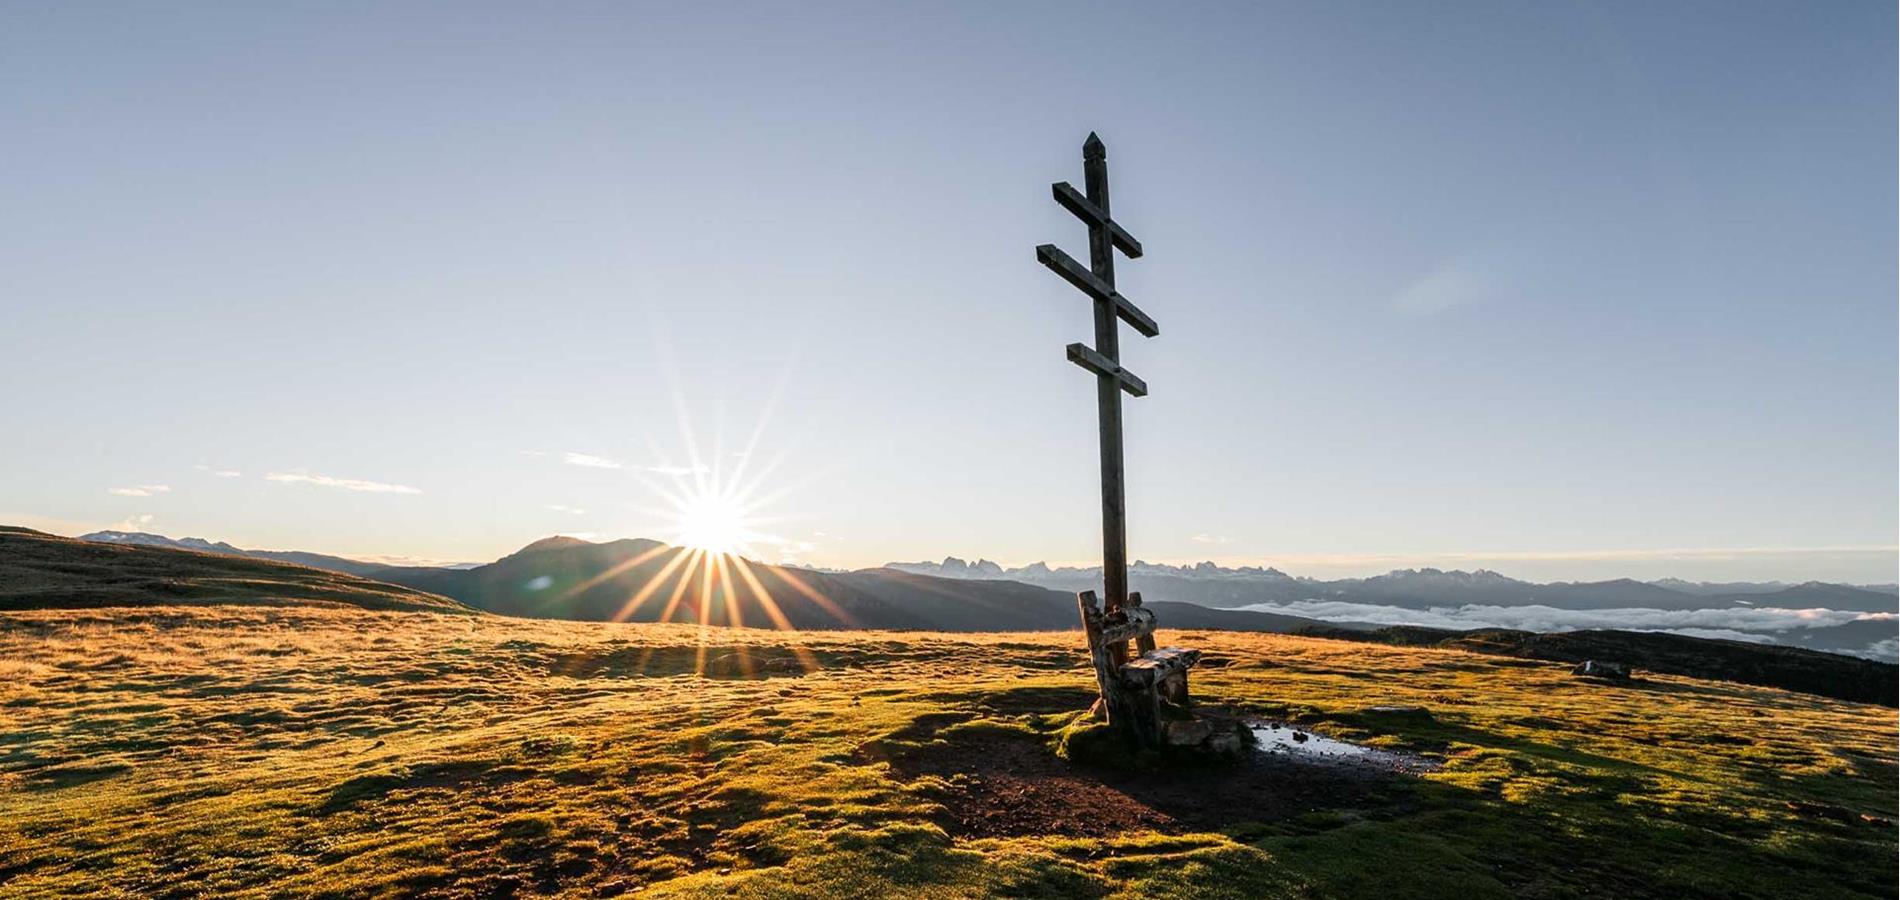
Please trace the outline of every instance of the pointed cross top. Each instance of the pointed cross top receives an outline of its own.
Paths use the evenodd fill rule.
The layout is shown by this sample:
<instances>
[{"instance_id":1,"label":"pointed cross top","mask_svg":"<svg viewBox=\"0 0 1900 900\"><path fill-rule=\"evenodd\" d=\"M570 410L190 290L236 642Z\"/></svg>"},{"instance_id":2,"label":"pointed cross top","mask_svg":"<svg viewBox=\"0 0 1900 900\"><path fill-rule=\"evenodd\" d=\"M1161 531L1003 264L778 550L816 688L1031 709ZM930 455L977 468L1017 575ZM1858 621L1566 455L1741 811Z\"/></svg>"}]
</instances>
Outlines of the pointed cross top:
<instances>
[{"instance_id":1,"label":"pointed cross top","mask_svg":"<svg viewBox=\"0 0 1900 900\"><path fill-rule=\"evenodd\" d=\"M1105 148L1101 139L1092 131L1083 145L1084 159L1105 159Z\"/></svg>"}]
</instances>

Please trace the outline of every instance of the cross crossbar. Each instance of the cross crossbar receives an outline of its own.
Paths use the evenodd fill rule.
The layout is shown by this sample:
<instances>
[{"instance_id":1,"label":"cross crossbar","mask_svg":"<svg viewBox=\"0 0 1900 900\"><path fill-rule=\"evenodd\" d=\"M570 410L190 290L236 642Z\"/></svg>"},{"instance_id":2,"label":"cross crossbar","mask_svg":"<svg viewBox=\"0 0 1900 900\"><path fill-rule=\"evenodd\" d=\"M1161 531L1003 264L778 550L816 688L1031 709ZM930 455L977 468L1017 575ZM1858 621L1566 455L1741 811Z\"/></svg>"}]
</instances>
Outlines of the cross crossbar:
<instances>
[{"instance_id":1,"label":"cross crossbar","mask_svg":"<svg viewBox=\"0 0 1900 900\"><path fill-rule=\"evenodd\" d=\"M1054 199L1062 206L1087 224L1106 229L1115 246L1132 259L1141 257L1143 252L1140 243L1119 224L1115 222L1097 206L1066 182L1052 184Z\"/></svg>"},{"instance_id":2,"label":"cross crossbar","mask_svg":"<svg viewBox=\"0 0 1900 900\"><path fill-rule=\"evenodd\" d=\"M1154 321L1107 283L1051 243L1036 247L1038 260L1072 285L1099 301L1109 303L1119 317L1144 336L1153 337L1158 335L1158 326Z\"/></svg>"},{"instance_id":3,"label":"cross crossbar","mask_svg":"<svg viewBox=\"0 0 1900 900\"><path fill-rule=\"evenodd\" d=\"M1147 388L1144 381L1106 357L1081 343L1067 344L1067 356L1069 360L1098 375L1107 377L1116 381L1121 389L1136 397L1147 396Z\"/></svg>"}]
</instances>

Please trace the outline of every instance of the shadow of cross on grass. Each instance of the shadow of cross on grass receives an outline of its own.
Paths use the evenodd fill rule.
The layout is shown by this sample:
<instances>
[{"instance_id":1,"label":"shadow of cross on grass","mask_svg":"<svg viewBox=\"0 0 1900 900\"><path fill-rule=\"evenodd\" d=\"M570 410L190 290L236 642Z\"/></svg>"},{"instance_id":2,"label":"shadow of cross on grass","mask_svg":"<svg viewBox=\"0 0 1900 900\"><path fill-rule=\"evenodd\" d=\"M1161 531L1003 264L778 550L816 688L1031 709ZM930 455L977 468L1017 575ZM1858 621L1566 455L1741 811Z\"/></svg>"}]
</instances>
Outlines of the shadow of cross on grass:
<instances>
[{"instance_id":1,"label":"shadow of cross on grass","mask_svg":"<svg viewBox=\"0 0 1900 900\"><path fill-rule=\"evenodd\" d=\"M1408 808L1409 785L1384 773L1334 766L1314 766L1261 754L1234 765L1179 765L1153 769L1082 766L1058 757L1051 746L1057 731L1094 698L1093 692L1070 688L1027 687L978 695L936 694L918 699L952 710L924 713L903 727L859 747L851 759L859 764L888 763L894 776L911 783L928 779L923 789L943 807L937 823L952 835L975 837L1045 835L1104 837L1147 830L1177 834L1325 814L1342 814L1360 818L1393 815Z\"/></svg>"},{"instance_id":2,"label":"shadow of cross on grass","mask_svg":"<svg viewBox=\"0 0 1900 900\"><path fill-rule=\"evenodd\" d=\"M852 762L889 765L891 774L940 805L935 822L956 838L1013 837L1067 838L1052 846L1065 857L1134 867L1161 842L1214 832L1265 851L1275 883L1304 883L1323 896L1590 896L1669 897L1892 896L1896 868L1890 830L1845 815L1794 824L1803 813L1775 798L1800 784L1785 781L1739 794L1704 771L1677 771L1665 760L1639 761L1475 726L1423 717L1394 722L1344 715L1305 720L1366 729L1424 751L1448 751L1445 767L1426 777L1362 774L1265 757L1240 766L1133 771L1078 767L1053 755L1050 740L1088 692L1028 686L1015 691L929 694L909 723L859 747ZM1792 826L1802 828L1803 840L1782 840Z\"/></svg>"}]
</instances>

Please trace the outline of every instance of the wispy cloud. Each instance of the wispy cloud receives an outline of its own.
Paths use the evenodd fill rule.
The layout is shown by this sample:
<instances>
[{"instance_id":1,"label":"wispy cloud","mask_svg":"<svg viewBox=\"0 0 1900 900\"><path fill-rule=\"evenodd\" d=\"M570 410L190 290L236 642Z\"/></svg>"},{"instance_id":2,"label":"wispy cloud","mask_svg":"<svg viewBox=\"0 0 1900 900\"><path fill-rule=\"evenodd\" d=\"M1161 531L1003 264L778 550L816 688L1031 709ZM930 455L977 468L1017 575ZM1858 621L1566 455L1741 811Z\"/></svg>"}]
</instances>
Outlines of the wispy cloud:
<instances>
[{"instance_id":1,"label":"wispy cloud","mask_svg":"<svg viewBox=\"0 0 1900 900\"><path fill-rule=\"evenodd\" d=\"M1495 280L1488 268L1469 256L1450 260L1416 279L1394 297L1391 307L1403 314L1419 316L1432 315L1457 307L1481 301L1493 293Z\"/></svg>"},{"instance_id":2,"label":"wispy cloud","mask_svg":"<svg viewBox=\"0 0 1900 900\"><path fill-rule=\"evenodd\" d=\"M597 455L574 452L567 452L562 454L562 460L565 464L583 467L607 469L621 469L625 467L621 462Z\"/></svg>"},{"instance_id":3,"label":"wispy cloud","mask_svg":"<svg viewBox=\"0 0 1900 900\"><path fill-rule=\"evenodd\" d=\"M546 504L543 508L553 511L576 515L586 515L587 509L573 507L561 504Z\"/></svg>"},{"instance_id":4,"label":"wispy cloud","mask_svg":"<svg viewBox=\"0 0 1900 900\"><path fill-rule=\"evenodd\" d=\"M171 487L161 484L141 485L129 487L116 487L108 489L109 494L126 497L149 497L170 492Z\"/></svg>"},{"instance_id":5,"label":"wispy cloud","mask_svg":"<svg viewBox=\"0 0 1900 900\"><path fill-rule=\"evenodd\" d=\"M1900 639L1888 638L1874 643L1855 654L1866 658L1891 662L1900 659Z\"/></svg>"},{"instance_id":6,"label":"wispy cloud","mask_svg":"<svg viewBox=\"0 0 1900 900\"><path fill-rule=\"evenodd\" d=\"M226 469L218 469L208 465L200 464L193 467L198 470L209 473L217 477L224 478L237 478L242 476L242 472L238 470Z\"/></svg>"},{"instance_id":7,"label":"wispy cloud","mask_svg":"<svg viewBox=\"0 0 1900 900\"><path fill-rule=\"evenodd\" d=\"M1205 533L1201 533L1190 536L1190 540L1197 543L1217 545L1222 545L1231 543L1232 539L1225 536L1213 535Z\"/></svg>"},{"instance_id":8,"label":"wispy cloud","mask_svg":"<svg viewBox=\"0 0 1900 900\"><path fill-rule=\"evenodd\" d=\"M810 554L818 549L819 543L814 540L803 540L762 533L753 533L746 536L746 543L753 544L776 551L779 564L795 564L801 562ZM820 537L823 533L815 533L812 537Z\"/></svg>"},{"instance_id":9,"label":"wispy cloud","mask_svg":"<svg viewBox=\"0 0 1900 900\"><path fill-rule=\"evenodd\" d=\"M704 466L686 466L654 465L638 467L644 471L671 476L682 476L710 471Z\"/></svg>"},{"instance_id":10,"label":"wispy cloud","mask_svg":"<svg viewBox=\"0 0 1900 900\"><path fill-rule=\"evenodd\" d=\"M139 514L130 516L118 522L112 524L105 530L120 531L140 531L151 524L155 518L152 514Z\"/></svg>"},{"instance_id":11,"label":"wispy cloud","mask_svg":"<svg viewBox=\"0 0 1900 900\"><path fill-rule=\"evenodd\" d=\"M709 468L703 465L683 466L664 464L651 465L635 464L596 454L568 451L555 453L539 450L524 450L523 455L538 457L558 457L562 463L579 467L612 470L632 470L677 477L708 472Z\"/></svg>"},{"instance_id":12,"label":"wispy cloud","mask_svg":"<svg viewBox=\"0 0 1900 900\"><path fill-rule=\"evenodd\" d=\"M355 479L340 478L300 470L286 473L270 473L263 477L268 481L284 483L305 484L359 492L405 494L422 494L421 490L413 487L397 484Z\"/></svg>"}]
</instances>

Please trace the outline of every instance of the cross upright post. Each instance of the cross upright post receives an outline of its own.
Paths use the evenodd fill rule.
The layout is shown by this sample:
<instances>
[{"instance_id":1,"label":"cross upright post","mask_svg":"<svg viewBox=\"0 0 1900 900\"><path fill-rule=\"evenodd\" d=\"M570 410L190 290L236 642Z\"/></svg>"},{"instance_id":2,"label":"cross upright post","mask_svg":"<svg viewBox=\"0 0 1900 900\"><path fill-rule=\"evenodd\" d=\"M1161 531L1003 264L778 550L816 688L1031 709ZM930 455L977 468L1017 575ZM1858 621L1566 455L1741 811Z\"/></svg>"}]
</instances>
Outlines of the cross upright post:
<instances>
[{"instance_id":1,"label":"cross upright post","mask_svg":"<svg viewBox=\"0 0 1900 900\"><path fill-rule=\"evenodd\" d=\"M1086 270L1053 244L1037 247L1038 260L1094 300L1095 346L1068 345L1068 359L1097 375L1104 574L1104 613L1112 615L1129 605L1121 421L1121 391L1145 397L1146 384L1122 367L1119 359L1118 320L1125 321L1148 338L1158 335L1158 326L1115 289L1114 254L1118 249L1132 259L1142 256L1141 244L1111 218L1105 146L1093 132L1083 145L1085 192L1079 194L1066 182L1052 185L1055 200L1088 226L1090 264ZM1126 640L1113 645L1111 653L1117 663L1128 659Z\"/></svg>"}]
</instances>

